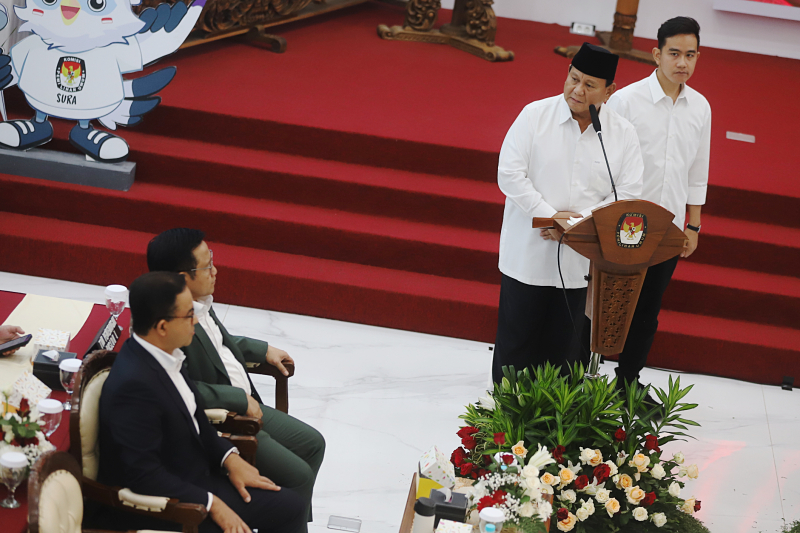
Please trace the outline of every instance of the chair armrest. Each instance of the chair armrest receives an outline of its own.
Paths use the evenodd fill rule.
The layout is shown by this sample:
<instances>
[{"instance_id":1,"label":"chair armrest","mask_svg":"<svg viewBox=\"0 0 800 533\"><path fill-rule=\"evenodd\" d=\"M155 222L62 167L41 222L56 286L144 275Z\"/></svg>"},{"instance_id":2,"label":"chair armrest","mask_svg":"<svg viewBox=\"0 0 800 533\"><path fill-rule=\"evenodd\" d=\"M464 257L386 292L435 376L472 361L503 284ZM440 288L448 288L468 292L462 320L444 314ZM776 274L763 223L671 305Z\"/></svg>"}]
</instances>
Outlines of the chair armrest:
<instances>
[{"instance_id":1,"label":"chair armrest","mask_svg":"<svg viewBox=\"0 0 800 533\"><path fill-rule=\"evenodd\" d=\"M262 422L260 418L238 415L236 413L222 409L206 409L205 413L211 423L217 431L237 435L254 436L262 429Z\"/></svg>"},{"instance_id":2,"label":"chair armrest","mask_svg":"<svg viewBox=\"0 0 800 533\"><path fill-rule=\"evenodd\" d=\"M238 449L240 456L250 464L255 466L256 454L258 443L256 437L251 436L233 435L219 432L220 436L226 439Z\"/></svg>"},{"instance_id":3,"label":"chair armrest","mask_svg":"<svg viewBox=\"0 0 800 533\"><path fill-rule=\"evenodd\" d=\"M141 498L154 498L158 500L166 500L163 509L159 511L149 510L133 507L122 501L126 494L135 494L128 490L117 487L110 487L84 477L81 482L84 497L104 505L124 510L128 512L145 515L173 522L180 523L183 527L184 532L191 531L197 531L197 527L206 517L208 513L204 504L182 503L177 500L159 497L136 495Z\"/></svg>"},{"instance_id":4,"label":"chair armrest","mask_svg":"<svg viewBox=\"0 0 800 533\"><path fill-rule=\"evenodd\" d=\"M284 364L289 374L288 376L284 376L277 368L265 361L261 363L247 363L247 369L249 373L273 376L275 380L275 408L278 410L288 414L288 378L293 376L295 371L295 367L293 363Z\"/></svg>"},{"instance_id":5,"label":"chair armrest","mask_svg":"<svg viewBox=\"0 0 800 533\"><path fill-rule=\"evenodd\" d=\"M295 367L293 363L285 363L284 366L290 374L285 376L274 366L266 362L254 363L250 362L246 363L248 373L267 375L275 377L277 379L287 379L293 376L295 372Z\"/></svg>"}]
</instances>

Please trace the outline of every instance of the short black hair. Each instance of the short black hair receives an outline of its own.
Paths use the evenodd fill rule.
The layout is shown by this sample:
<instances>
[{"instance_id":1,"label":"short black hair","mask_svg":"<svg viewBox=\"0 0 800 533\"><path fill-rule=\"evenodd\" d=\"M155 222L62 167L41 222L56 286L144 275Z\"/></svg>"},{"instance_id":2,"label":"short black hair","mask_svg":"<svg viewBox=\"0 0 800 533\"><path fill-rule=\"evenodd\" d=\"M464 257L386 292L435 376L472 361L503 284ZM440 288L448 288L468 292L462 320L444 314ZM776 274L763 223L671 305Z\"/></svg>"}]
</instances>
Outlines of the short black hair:
<instances>
[{"instance_id":1,"label":"short black hair","mask_svg":"<svg viewBox=\"0 0 800 533\"><path fill-rule=\"evenodd\" d=\"M140 336L147 335L151 329L157 325L159 321L174 314L176 307L176 297L186 289L186 280L182 275L172 272L157 271L147 273L137 278L131 285L129 295L129 300L131 315L131 327L134 333Z\"/></svg>"},{"instance_id":2,"label":"short black hair","mask_svg":"<svg viewBox=\"0 0 800 533\"><path fill-rule=\"evenodd\" d=\"M678 35L685 35L692 34L696 36L698 49L700 42L700 25L694 18L680 16L668 20L662 24L657 33L658 45L658 49L663 49L668 38Z\"/></svg>"},{"instance_id":3,"label":"short black hair","mask_svg":"<svg viewBox=\"0 0 800 533\"><path fill-rule=\"evenodd\" d=\"M193 279L194 274L191 270L197 267L197 261L192 252L205 240L205 234L201 230L185 228L174 228L159 234L150 241L147 248L147 261L149 271L188 272Z\"/></svg>"}]
</instances>

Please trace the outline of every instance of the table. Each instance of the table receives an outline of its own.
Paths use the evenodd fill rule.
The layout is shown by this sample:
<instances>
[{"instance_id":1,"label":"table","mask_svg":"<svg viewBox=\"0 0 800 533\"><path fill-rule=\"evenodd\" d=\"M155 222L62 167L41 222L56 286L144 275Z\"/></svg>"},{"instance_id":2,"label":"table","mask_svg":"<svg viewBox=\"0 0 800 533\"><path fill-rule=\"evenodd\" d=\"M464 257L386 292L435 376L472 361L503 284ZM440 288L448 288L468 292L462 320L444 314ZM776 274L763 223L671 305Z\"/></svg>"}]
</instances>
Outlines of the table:
<instances>
[{"instance_id":1,"label":"table","mask_svg":"<svg viewBox=\"0 0 800 533\"><path fill-rule=\"evenodd\" d=\"M87 320L82 328L70 342L70 351L78 353L78 357L82 358L83 354L89 347L100 328L110 316L104 305L95 304ZM27 483L23 482L16 492L16 498L22 504L18 509L8 509L0 508L0 521L3 533L24 533L27 529L28 508L27 503ZM24 298L26 294L0 291L0 324L4 321ZM51 443L59 450L66 451L69 447L69 413L65 411L60 426L50 438ZM119 347L129 335L130 311L126 308L119 318L118 323L123 329L122 333L117 345ZM66 392L53 390L50 397L63 402L67 397ZM0 483L0 499L5 499L8 494L6 487Z\"/></svg>"}]
</instances>

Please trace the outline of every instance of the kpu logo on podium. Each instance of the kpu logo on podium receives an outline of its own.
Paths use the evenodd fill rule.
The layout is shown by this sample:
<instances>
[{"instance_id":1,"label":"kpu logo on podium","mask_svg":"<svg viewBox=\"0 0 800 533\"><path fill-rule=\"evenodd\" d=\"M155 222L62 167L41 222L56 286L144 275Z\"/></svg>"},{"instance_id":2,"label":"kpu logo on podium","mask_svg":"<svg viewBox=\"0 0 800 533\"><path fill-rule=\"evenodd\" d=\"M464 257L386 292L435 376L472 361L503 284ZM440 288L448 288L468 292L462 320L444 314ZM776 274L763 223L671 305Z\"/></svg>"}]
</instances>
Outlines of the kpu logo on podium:
<instances>
[{"instance_id":1,"label":"kpu logo on podium","mask_svg":"<svg viewBox=\"0 0 800 533\"><path fill-rule=\"evenodd\" d=\"M618 246L625 248L638 248L642 246L647 232L647 216L641 213L625 213L620 218L617 227L617 236L616 238Z\"/></svg>"}]
</instances>

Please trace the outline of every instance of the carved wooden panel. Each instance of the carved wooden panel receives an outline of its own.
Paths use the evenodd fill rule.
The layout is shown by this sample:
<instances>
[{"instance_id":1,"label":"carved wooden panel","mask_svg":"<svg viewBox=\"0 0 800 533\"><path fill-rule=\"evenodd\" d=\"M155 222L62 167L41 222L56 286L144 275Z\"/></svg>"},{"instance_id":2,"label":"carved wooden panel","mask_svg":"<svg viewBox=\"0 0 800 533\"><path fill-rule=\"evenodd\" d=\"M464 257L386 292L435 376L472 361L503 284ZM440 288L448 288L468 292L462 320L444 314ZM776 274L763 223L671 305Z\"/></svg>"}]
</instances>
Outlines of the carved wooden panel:
<instances>
[{"instance_id":1,"label":"carved wooden panel","mask_svg":"<svg viewBox=\"0 0 800 533\"><path fill-rule=\"evenodd\" d=\"M605 355L612 355L622 352L641 289L646 270L633 274L616 274L594 270L592 282L592 296L594 300L592 331L592 351Z\"/></svg>"}]
</instances>

